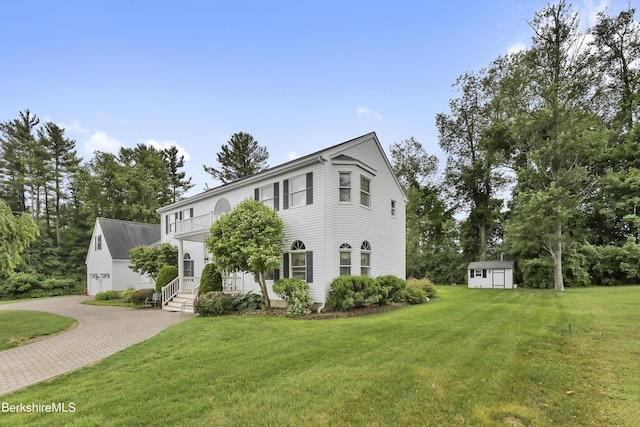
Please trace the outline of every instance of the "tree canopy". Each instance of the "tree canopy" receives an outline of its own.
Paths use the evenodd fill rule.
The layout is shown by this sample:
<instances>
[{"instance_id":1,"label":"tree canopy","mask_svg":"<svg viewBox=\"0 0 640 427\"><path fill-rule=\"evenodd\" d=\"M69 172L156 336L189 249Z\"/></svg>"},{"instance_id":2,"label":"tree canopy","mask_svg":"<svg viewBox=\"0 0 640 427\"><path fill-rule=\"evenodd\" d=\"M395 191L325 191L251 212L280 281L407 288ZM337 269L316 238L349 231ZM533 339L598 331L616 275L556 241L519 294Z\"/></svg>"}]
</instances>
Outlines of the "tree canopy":
<instances>
[{"instance_id":1,"label":"tree canopy","mask_svg":"<svg viewBox=\"0 0 640 427\"><path fill-rule=\"evenodd\" d=\"M228 143L222 146L221 150L217 155L217 161L220 166L219 168L203 165L205 171L209 173L214 179L218 180L224 184L252 175L261 171L268 167L267 161L269 154L266 148L258 145L258 141L251 135L247 133L240 132L232 135Z\"/></svg>"},{"instance_id":2,"label":"tree canopy","mask_svg":"<svg viewBox=\"0 0 640 427\"><path fill-rule=\"evenodd\" d=\"M223 271L240 271L253 273L259 283L267 308L271 306L266 284L266 277L268 270L278 267L282 254L282 249L284 238L284 224L276 212L261 202L250 199L246 199L231 211L218 219L211 227L211 234L205 243L219 269Z\"/></svg>"}]
</instances>

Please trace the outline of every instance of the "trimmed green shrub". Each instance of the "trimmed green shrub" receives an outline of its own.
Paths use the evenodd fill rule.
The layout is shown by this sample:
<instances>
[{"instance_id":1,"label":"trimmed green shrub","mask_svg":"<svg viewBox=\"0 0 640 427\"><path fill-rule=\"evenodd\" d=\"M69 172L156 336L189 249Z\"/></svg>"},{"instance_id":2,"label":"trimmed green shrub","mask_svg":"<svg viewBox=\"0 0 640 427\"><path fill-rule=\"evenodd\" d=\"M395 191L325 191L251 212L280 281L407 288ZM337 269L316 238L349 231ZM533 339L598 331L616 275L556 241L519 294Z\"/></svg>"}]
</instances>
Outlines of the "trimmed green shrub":
<instances>
[{"instance_id":1,"label":"trimmed green shrub","mask_svg":"<svg viewBox=\"0 0 640 427\"><path fill-rule=\"evenodd\" d=\"M404 298L408 303L413 304L421 304L426 302L427 295L423 289L419 287L414 285L408 284L403 291Z\"/></svg>"},{"instance_id":2,"label":"trimmed green shrub","mask_svg":"<svg viewBox=\"0 0 640 427\"><path fill-rule=\"evenodd\" d=\"M155 290L150 288L146 289L141 289L134 292L131 296L131 302L134 304L139 305L143 305L148 298L151 298Z\"/></svg>"},{"instance_id":3,"label":"trimmed green shrub","mask_svg":"<svg viewBox=\"0 0 640 427\"><path fill-rule=\"evenodd\" d=\"M437 291L437 287L427 278L419 279L414 279L412 278L407 281L407 286L411 286L419 288L423 291L428 298L432 298L436 295Z\"/></svg>"},{"instance_id":4,"label":"trimmed green shrub","mask_svg":"<svg viewBox=\"0 0 640 427\"><path fill-rule=\"evenodd\" d=\"M118 291L114 290L108 290L110 291L101 292L96 294L94 298L96 300L111 300L120 298L120 295Z\"/></svg>"},{"instance_id":5,"label":"trimmed green shrub","mask_svg":"<svg viewBox=\"0 0 640 427\"><path fill-rule=\"evenodd\" d=\"M131 299L132 295L137 291L134 289L129 289L122 292L122 299L124 303L131 303Z\"/></svg>"},{"instance_id":6,"label":"trimmed green shrub","mask_svg":"<svg viewBox=\"0 0 640 427\"><path fill-rule=\"evenodd\" d=\"M245 294L238 294L233 297L233 302L232 304L235 311L250 311L264 308L265 305L263 296L250 291Z\"/></svg>"},{"instance_id":7,"label":"trimmed green shrub","mask_svg":"<svg viewBox=\"0 0 640 427\"><path fill-rule=\"evenodd\" d=\"M161 292L162 288L175 279L178 275L178 268L172 265L165 265L159 270L158 275L156 281L156 292Z\"/></svg>"},{"instance_id":8,"label":"trimmed green shrub","mask_svg":"<svg viewBox=\"0 0 640 427\"><path fill-rule=\"evenodd\" d=\"M301 279L297 278L285 278L275 282L273 286L273 291L286 301L285 314L288 317L298 317L306 315L311 312L312 300L309 293L309 287L307 283Z\"/></svg>"},{"instance_id":9,"label":"trimmed green shrub","mask_svg":"<svg viewBox=\"0 0 640 427\"><path fill-rule=\"evenodd\" d=\"M198 293L199 295L203 295L209 292L217 291L219 292L223 291L222 275L217 269L216 264L208 263L204 268L202 272Z\"/></svg>"},{"instance_id":10,"label":"trimmed green shrub","mask_svg":"<svg viewBox=\"0 0 640 427\"><path fill-rule=\"evenodd\" d=\"M40 279L37 274L22 272L17 272L19 273L12 274L7 278L0 282L0 298L6 299L17 298L30 298L33 292L40 288Z\"/></svg>"},{"instance_id":11,"label":"trimmed green shrub","mask_svg":"<svg viewBox=\"0 0 640 427\"><path fill-rule=\"evenodd\" d=\"M376 286L380 294L380 298L379 305L385 305L400 301L403 297L403 291L407 284L406 280L390 275L385 276L380 276L375 279Z\"/></svg>"},{"instance_id":12,"label":"trimmed green shrub","mask_svg":"<svg viewBox=\"0 0 640 427\"><path fill-rule=\"evenodd\" d=\"M224 313L232 310L233 306L233 295L217 291L211 291L213 292L208 292L198 297L194 302L194 311L201 316L215 316L224 314Z\"/></svg>"},{"instance_id":13,"label":"trimmed green shrub","mask_svg":"<svg viewBox=\"0 0 640 427\"><path fill-rule=\"evenodd\" d=\"M345 276L338 276L331 284L331 290L328 295L327 300L328 306L335 310L342 311L347 311L355 308L364 307L371 304L377 304L380 300L380 293L377 285L374 279L366 276Z\"/></svg>"}]
</instances>

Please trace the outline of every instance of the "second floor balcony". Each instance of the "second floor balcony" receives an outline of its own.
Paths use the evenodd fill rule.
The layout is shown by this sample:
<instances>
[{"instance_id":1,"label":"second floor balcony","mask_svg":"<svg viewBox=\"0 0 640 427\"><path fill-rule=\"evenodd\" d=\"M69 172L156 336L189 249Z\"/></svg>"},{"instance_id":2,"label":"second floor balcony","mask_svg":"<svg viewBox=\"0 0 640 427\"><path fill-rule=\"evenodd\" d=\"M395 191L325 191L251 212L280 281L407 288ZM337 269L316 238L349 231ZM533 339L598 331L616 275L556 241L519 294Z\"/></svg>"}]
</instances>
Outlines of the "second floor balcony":
<instances>
[{"instance_id":1,"label":"second floor balcony","mask_svg":"<svg viewBox=\"0 0 640 427\"><path fill-rule=\"evenodd\" d=\"M209 212L204 214L181 220L178 220L175 224L175 232L174 237L178 239L197 241L204 241L209 237L212 224L220 217L220 214Z\"/></svg>"}]
</instances>

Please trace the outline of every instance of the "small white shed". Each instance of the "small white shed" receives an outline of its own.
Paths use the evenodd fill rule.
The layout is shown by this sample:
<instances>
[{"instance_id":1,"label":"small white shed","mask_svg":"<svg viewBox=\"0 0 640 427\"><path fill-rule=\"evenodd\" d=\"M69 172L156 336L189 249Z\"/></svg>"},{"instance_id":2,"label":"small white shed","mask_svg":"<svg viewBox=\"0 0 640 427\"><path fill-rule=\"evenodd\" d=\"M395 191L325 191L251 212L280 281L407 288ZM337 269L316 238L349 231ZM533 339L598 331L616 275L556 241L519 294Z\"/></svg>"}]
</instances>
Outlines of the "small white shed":
<instances>
[{"instance_id":1,"label":"small white shed","mask_svg":"<svg viewBox=\"0 0 640 427\"><path fill-rule=\"evenodd\" d=\"M471 262L468 267L468 288L485 288L508 289L514 288L513 277L514 261L483 261L481 262Z\"/></svg>"}]
</instances>

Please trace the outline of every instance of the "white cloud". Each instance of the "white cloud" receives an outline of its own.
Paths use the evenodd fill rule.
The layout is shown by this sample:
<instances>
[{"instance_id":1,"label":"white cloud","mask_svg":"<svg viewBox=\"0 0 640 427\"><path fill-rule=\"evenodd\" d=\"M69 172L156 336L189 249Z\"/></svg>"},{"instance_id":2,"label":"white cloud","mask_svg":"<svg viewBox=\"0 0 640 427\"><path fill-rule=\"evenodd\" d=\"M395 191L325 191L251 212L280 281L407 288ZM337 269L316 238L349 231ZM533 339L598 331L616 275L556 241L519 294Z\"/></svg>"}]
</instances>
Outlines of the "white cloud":
<instances>
[{"instance_id":1,"label":"white cloud","mask_svg":"<svg viewBox=\"0 0 640 427\"><path fill-rule=\"evenodd\" d=\"M292 151L290 151L287 156L290 161L298 158L299 156L296 152Z\"/></svg>"},{"instance_id":2,"label":"white cloud","mask_svg":"<svg viewBox=\"0 0 640 427\"><path fill-rule=\"evenodd\" d=\"M358 105L356 111L356 112L359 117L372 116L373 116L379 120L383 119L380 113L369 108Z\"/></svg>"},{"instance_id":3,"label":"white cloud","mask_svg":"<svg viewBox=\"0 0 640 427\"><path fill-rule=\"evenodd\" d=\"M90 153L97 151L113 153L117 153L122 145L120 142L115 139L108 137L105 132L101 131L95 131L85 143L85 150Z\"/></svg>"},{"instance_id":4,"label":"white cloud","mask_svg":"<svg viewBox=\"0 0 640 427\"><path fill-rule=\"evenodd\" d=\"M146 141L145 144L154 148L157 150L162 150L170 148L172 146L176 146L178 150L178 156L184 156L185 161L190 161L190 156L188 152L174 141L166 141L160 142L152 139Z\"/></svg>"},{"instance_id":5,"label":"white cloud","mask_svg":"<svg viewBox=\"0 0 640 427\"><path fill-rule=\"evenodd\" d=\"M65 129L65 131L69 132L73 132L81 134L86 134L90 133L90 130L84 128L77 119L73 119L71 123L60 122L59 126Z\"/></svg>"},{"instance_id":6,"label":"white cloud","mask_svg":"<svg viewBox=\"0 0 640 427\"><path fill-rule=\"evenodd\" d=\"M527 45L521 42L517 42L508 47L507 53L510 54L514 54L523 51L527 49Z\"/></svg>"},{"instance_id":7,"label":"white cloud","mask_svg":"<svg viewBox=\"0 0 640 427\"><path fill-rule=\"evenodd\" d=\"M585 0L583 6L578 8L580 15L581 20L581 24L587 28L593 27L597 22L597 14L603 11L610 6L610 0L601 0L597 3L592 0Z\"/></svg>"}]
</instances>

